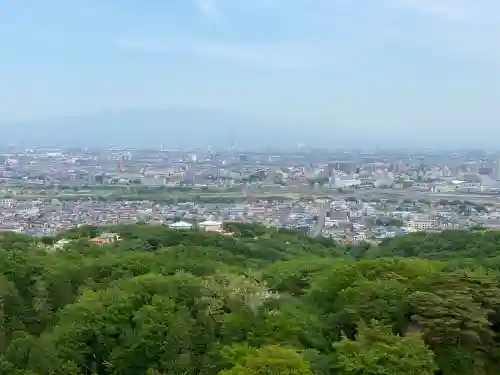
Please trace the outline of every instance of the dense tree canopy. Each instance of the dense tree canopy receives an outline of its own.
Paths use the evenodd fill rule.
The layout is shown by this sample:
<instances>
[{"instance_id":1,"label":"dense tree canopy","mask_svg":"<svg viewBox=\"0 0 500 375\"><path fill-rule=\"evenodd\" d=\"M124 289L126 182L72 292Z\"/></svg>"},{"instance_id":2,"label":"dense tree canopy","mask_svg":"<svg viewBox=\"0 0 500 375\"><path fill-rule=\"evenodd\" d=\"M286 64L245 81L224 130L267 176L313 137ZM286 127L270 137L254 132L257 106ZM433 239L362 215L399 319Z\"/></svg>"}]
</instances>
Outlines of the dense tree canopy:
<instances>
[{"instance_id":1,"label":"dense tree canopy","mask_svg":"<svg viewBox=\"0 0 500 375\"><path fill-rule=\"evenodd\" d=\"M276 231L261 226L230 223L225 228L231 235L191 231L175 231L163 226L129 225L110 227L80 227L54 237L35 238L11 233L0 234L0 374L69 375L265 374L322 375L432 375L498 375L500 371L500 235L495 232L482 231L415 234L389 240L379 245L338 246L326 239L316 240L292 231ZM100 247L88 240L104 232L116 232L123 239ZM58 239L72 240L63 247L57 247Z\"/></svg>"}]
</instances>

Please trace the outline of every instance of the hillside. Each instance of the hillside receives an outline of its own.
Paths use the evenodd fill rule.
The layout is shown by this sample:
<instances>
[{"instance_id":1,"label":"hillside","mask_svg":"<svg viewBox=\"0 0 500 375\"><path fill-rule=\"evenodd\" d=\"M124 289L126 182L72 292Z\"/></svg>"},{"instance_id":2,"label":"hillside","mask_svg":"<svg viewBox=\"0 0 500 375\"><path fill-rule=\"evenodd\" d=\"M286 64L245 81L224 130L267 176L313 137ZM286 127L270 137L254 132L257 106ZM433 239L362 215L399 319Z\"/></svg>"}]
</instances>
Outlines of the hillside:
<instances>
[{"instance_id":1,"label":"hillside","mask_svg":"<svg viewBox=\"0 0 500 375\"><path fill-rule=\"evenodd\" d=\"M37 239L11 233L1 234L0 242L0 374L74 375L81 374L111 375L174 374L312 374L379 375L476 374L495 375L500 373L500 279L491 234L480 232L458 232L430 235L412 235L388 241L380 246L338 247L326 239L315 240L290 231L275 231L258 226L230 224L227 229L233 236L191 231L174 231L162 226L132 225L102 228L83 227L52 237ZM88 240L104 232L119 234L120 240L100 247ZM64 248L54 249L54 243L63 238L70 241Z\"/></svg>"}]
</instances>

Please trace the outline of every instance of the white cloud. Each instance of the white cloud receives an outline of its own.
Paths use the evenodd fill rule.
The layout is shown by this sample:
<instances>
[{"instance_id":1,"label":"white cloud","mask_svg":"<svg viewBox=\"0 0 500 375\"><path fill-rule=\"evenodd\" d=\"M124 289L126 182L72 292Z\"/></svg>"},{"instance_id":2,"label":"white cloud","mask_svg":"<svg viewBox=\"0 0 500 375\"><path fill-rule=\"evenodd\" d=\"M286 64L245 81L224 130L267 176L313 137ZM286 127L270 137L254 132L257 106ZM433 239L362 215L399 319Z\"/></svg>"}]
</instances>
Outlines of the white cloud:
<instances>
[{"instance_id":1,"label":"white cloud","mask_svg":"<svg viewBox=\"0 0 500 375\"><path fill-rule=\"evenodd\" d=\"M199 12L205 17L211 21L215 23L222 23L222 17L221 12L218 5L217 0L196 0L196 6Z\"/></svg>"},{"instance_id":2,"label":"white cloud","mask_svg":"<svg viewBox=\"0 0 500 375\"><path fill-rule=\"evenodd\" d=\"M416 16L419 21L420 39L427 38L429 43L440 43L443 49L468 54L478 54L482 57L493 58L496 62L500 57L500 51L498 41L500 37L500 1L496 0L384 0L383 4L391 11L399 11Z\"/></svg>"},{"instance_id":3,"label":"white cloud","mask_svg":"<svg viewBox=\"0 0 500 375\"><path fill-rule=\"evenodd\" d=\"M114 44L119 47L130 51L152 53L175 53L196 55L208 58L221 59L256 66L271 68L281 68L302 69L315 68L322 64L325 56L319 54L326 49L319 46L296 44L284 45L286 44L267 44L253 45L231 44L223 44L204 42L189 40L159 40L130 38L126 37L115 40Z\"/></svg>"},{"instance_id":4,"label":"white cloud","mask_svg":"<svg viewBox=\"0 0 500 375\"><path fill-rule=\"evenodd\" d=\"M233 38L229 44L218 40L189 39L175 38L171 40L163 37L123 38L115 42L119 47L138 52L188 54L264 67L305 69L326 66L336 59L343 58L354 60L372 45L383 44L387 39L410 46L414 44L428 47L459 58L479 57L496 62L500 60L500 50L497 45L500 38L500 0L376 0L367 7L359 3L346 0L311 0L310 7L304 7L303 3L280 0L193 0L201 14L209 20L220 24L223 14L228 20L232 17L255 17L265 13L265 22L271 22L276 19L264 41L262 31L254 33L262 42L248 40L240 43ZM273 32L286 15L287 27L294 26L304 41L298 42L296 38L287 40L282 37L279 42L272 42ZM261 31L265 29L265 25L260 24Z\"/></svg>"},{"instance_id":5,"label":"white cloud","mask_svg":"<svg viewBox=\"0 0 500 375\"><path fill-rule=\"evenodd\" d=\"M318 9L322 6L315 19L322 28L323 32L333 34L336 27L343 37L347 31L351 36L355 33L358 37L356 42L365 44L368 37L375 41L382 41L386 38L396 39L408 46L414 44L420 47L427 47L456 58L476 58L485 59L495 63L500 62L500 50L498 41L500 40L500 0L380 0L372 1L368 4L346 0L317 0L316 4ZM339 25L343 25L345 30L339 30Z\"/></svg>"},{"instance_id":6,"label":"white cloud","mask_svg":"<svg viewBox=\"0 0 500 375\"><path fill-rule=\"evenodd\" d=\"M201 44L194 46L191 50L192 52L209 57L229 59L258 66L273 68L291 68L302 69L313 68L318 65L317 59L312 55L307 56L306 50L306 46L263 45L257 46L227 45Z\"/></svg>"},{"instance_id":7,"label":"white cloud","mask_svg":"<svg viewBox=\"0 0 500 375\"><path fill-rule=\"evenodd\" d=\"M385 4L393 7L397 7L418 13L422 15L432 17L436 20L443 22L466 25L473 25L480 26L493 25L500 26L500 3L496 0L385 0Z\"/></svg>"}]
</instances>

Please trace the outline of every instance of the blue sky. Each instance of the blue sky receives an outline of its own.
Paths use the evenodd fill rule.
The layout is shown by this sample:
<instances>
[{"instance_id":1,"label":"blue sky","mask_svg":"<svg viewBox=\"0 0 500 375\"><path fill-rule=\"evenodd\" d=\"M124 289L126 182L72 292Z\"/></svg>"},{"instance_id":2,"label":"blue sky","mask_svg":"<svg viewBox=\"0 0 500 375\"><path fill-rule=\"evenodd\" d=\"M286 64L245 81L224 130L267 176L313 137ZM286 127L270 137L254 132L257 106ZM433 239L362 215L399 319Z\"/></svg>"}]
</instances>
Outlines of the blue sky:
<instances>
[{"instance_id":1,"label":"blue sky","mask_svg":"<svg viewBox=\"0 0 500 375\"><path fill-rule=\"evenodd\" d=\"M478 137L478 126L500 137L500 0L143 0L0 0L0 122L42 118L48 116L87 114L105 109L186 107L211 108L304 126L309 124L334 131L344 128L362 131L376 127L385 131L414 133L423 130L444 134L450 131L458 138Z\"/></svg>"}]
</instances>

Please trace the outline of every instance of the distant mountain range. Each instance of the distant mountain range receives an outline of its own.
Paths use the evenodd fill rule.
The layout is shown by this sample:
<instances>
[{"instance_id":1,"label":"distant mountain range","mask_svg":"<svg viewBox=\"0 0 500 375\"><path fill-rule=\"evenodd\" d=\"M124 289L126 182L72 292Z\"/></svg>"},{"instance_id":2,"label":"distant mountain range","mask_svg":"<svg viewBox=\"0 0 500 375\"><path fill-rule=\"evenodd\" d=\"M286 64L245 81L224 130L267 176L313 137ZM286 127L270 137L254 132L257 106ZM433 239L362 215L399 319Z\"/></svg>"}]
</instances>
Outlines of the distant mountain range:
<instances>
[{"instance_id":1,"label":"distant mountain range","mask_svg":"<svg viewBox=\"0 0 500 375\"><path fill-rule=\"evenodd\" d=\"M156 148L163 144L166 148L213 147L217 148L226 147L232 144L239 148L294 148L300 144L315 147L331 149L353 148L388 149L413 148L444 149L498 147L494 135L487 141L481 132L477 132L477 138L461 136L458 131L455 137L446 133L446 140L437 136L430 137L424 132L414 128L398 127L399 131L389 128L381 129L376 126L354 126L339 124L332 121L331 125L308 123L281 123L247 115L239 115L218 110L187 108L170 108L163 110L147 109L109 110L86 115L48 118L43 120L0 124L0 145L15 144L26 146L40 145L76 147L137 147Z\"/></svg>"},{"instance_id":2,"label":"distant mountain range","mask_svg":"<svg viewBox=\"0 0 500 375\"><path fill-rule=\"evenodd\" d=\"M241 147L265 147L269 145L280 146L277 142L286 142L287 146L292 146L303 141L295 128L292 137L288 135L289 131L284 125L267 123L261 120L251 120L221 111L211 110L177 108L165 110L110 110L88 115L65 117L58 117L36 121L0 125L2 145L11 144L31 145L36 144L77 146L106 146L115 145L123 147L158 147L163 144L167 147L201 147L212 146L216 147L227 146L233 142Z\"/></svg>"}]
</instances>

